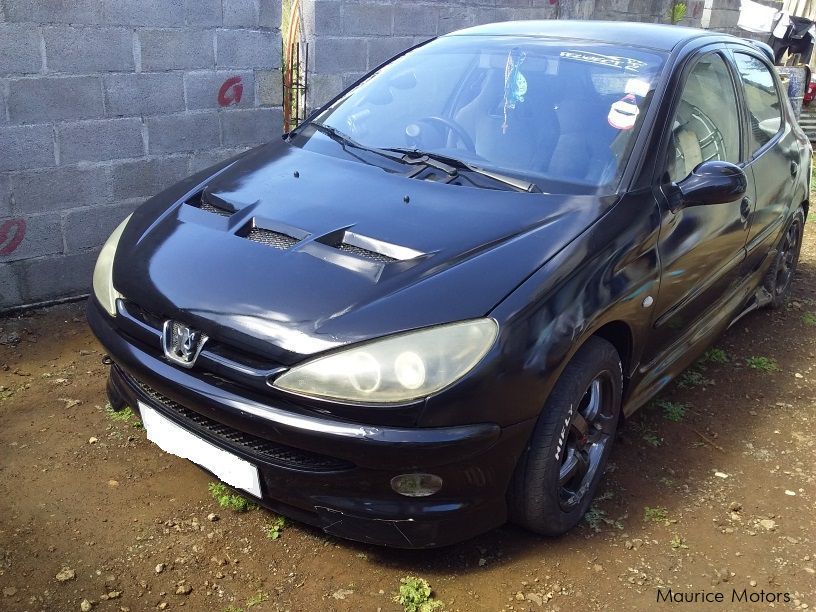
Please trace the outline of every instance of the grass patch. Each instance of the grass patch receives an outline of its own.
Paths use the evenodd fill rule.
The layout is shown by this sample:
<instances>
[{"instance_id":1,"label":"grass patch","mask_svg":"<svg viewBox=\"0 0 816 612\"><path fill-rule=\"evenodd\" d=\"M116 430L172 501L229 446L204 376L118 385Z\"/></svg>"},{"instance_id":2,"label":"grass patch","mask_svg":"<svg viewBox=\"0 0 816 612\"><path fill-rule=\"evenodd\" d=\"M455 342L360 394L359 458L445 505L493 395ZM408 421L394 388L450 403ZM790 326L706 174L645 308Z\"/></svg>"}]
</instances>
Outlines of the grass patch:
<instances>
[{"instance_id":1,"label":"grass patch","mask_svg":"<svg viewBox=\"0 0 816 612\"><path fill-rule=\"evenodd\" d=\"M679 402L661 401L656 403L657 407L661 409L665 418L673 422L680 422L684 417L687 410L687 405Z\"/></svg>"},{"instance_id":2,"label":"grass patch","mask_svg":"<svg viewBox=\"0 0 816 612\"><path fill-rule=\"evenodd\" d=\"M112 421L131 425L135 428L143 428L142 424L130 406L127 406L118 411L114 410L108 402L105 407L105 412Z\"/></svg>"},{"instance_id":3,"label":"grass patch","mask_svg":"<svg viewBox=\"0 0 816 612\"><path fill-rule=\"evenodd\" d=\"M719 348L713 347L706 350L701 359L703 363L709 362L713 363L724 364L730 361L729 357L726 351Z\"/></svg>"},{"instance_id":4,"label":"grass patch","mask_svg":"<svg viewBox=\"0 0 816 612\"><path fill-rule=\"evenodd\" d=\"M670 542L672 549L677 550L683 549L687 549L690 547L686 543L684 538L682 536L675 534L672 538Z\"/></svg>"},{"instance_id":5,"label":"grass patch","mask_svg":"<svg viewBox=\"0 0 816 612\"><path fill-rule=\"evenodd\" d=\"M772 358L761 356L751 356L746 361L749 368L768 373L779 371L780 369L776 361Z\"/></svg>"},{"instance_id":6,"label":"grass patch","mask_svg":"<svg viewBox=\"0 0 816 612\"><path fill-rule=\"evenodd\" d=\"M220 507L230 509L237 512L245 512L253 509L257 507L242 496L232 492L227 486L222 483L211 482L208 486L209 491Z\"/></svg>"},{"instance_id":7,"label":"grass patch","mask_svg":"<svg viewBox=\"0 0 816 612\"><path fill-rule=\"evenodd\" d=\"M269 594L262 591L258 591L252 596L247 599L245 604L247 608L251 608L269 600Z\"/></svg>"},{"instance_id":8,"label":"grass patch","mask_svg":"<svg viewBox=\"0 0 816 612\"><path fill-rule=\"evenodd\" d=\"M643 433L642 438L646 443L655 448L661 446L663 442L663 438L660 437L655 433L651 431L646 431L648 432Z\"/></svg>"},{"instance_id":9,"label":"grass patch","mask_svg":"<svg viewBox=\"0 0 816 612\"><path fill-rule=\"evenodd\" d=\"M802 315L802 321L805 325L810 326L816 326L816 313L808 312Z\"/></svg>"},{"instance_id":10,"label":"grass patch","mask_svg":"<svg viewBox=\"0 0 816 612\"><path fill-rule=\"evenodd\" d=\"M268 539L275 540L281 537L283 530L286 525L285 517L281 516L276 516L271 522L264 526L264 533Z\"/></svg>"},{"instance_id":11,"label":"grass patch","mask_svg":"<svg viewBox=\"0 0 816 612\"><path fill-rule=\"evenodd\" d=\"M667 521L668 517L668 513L666 508L662 507L644 507L644 520L651 522L663 522Z\"/></svg>"},{"instance_id":12,"label":"grass patch","mask_svg":"<svg viewBox=\"0 0 816 612\"><path fill-rule=\"evenodd\" d=\"M597 533L601 532L602 528L606 526L621 530L623 529L623 524L619 521L610 517L607 512L599 508L593 504L589 509L584 516L584 519L592 530Z\"/></svg>"},{"instance_id":13,"label":"grass patch","mask_svg":"<svg viewBox=\"0 0 816 612\"><path fill-rule=\"evenodd\" d=\"M431 588L427 580L414 576L407 576L400 579L400 584L398 592L394 594L393 601L402 606L405 612L432 612L443 607L443 602L435 599Z\"/></svg>"}]
</instances>

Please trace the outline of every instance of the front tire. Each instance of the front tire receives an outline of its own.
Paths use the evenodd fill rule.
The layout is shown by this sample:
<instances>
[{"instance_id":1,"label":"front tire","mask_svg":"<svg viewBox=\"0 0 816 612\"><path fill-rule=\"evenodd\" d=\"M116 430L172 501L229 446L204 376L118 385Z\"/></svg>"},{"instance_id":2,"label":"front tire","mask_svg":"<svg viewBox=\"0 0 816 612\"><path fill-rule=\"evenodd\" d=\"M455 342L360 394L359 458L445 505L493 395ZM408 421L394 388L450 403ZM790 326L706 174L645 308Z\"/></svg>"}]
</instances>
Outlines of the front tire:
<instances>
[{"instance_id":1,"label":"front tire","mask_svg":"<svg viewBox=\"0 0 816 612\"><path fill-rule=\"evenodd\" d=\"M561 535L577 525L587 510L595 494L614 440L621 407L622 385L622 369L619 356L614 346L604 339L592 336L579 350L565 368L546 402L530 440L516 467L509 498L511 520L516 523L537 533L550 536Z\"/></svg>"},{"instance_id":2,"label":"front tire","mask_svg":"<svg viewBox=\"0 0 816 612\"><path fill-rule=\"evenodd\" d=\"M794 215L785 232L779 244L777 254L764 280L764 287L771 295L771 300L767 305L773 309L779 309L784 305L790 295L793 279L800 255L804 224L804 212L800 207Z\"/></svg>"}]
</instances>

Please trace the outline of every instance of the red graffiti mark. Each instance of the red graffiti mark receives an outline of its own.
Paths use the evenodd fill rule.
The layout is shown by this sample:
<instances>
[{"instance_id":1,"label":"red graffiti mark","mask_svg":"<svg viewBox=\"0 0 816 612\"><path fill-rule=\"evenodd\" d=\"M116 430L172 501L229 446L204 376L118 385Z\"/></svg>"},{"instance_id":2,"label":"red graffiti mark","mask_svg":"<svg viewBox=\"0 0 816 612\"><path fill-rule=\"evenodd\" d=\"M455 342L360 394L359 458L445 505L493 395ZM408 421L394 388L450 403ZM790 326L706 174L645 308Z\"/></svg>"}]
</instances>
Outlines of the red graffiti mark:
<instances>
[{"instance_id":1,"label":"red graffiti mark","mask_svg":"<svg viewBox=\"0 0 816 612\"><path fill-rule=\"evenodd\" d=\"M551 5L555 5L556 4L558 0L549 0L549 4Z\"/></svg>"},{"instance_id":2,"label":"red graffiti mark","mask_svg":"<svg viewBox=\"0 0 816 612\"><path fill-rule=\"evenodd\" d=\"M234 104L240 103L243 91L243 85L241 81L241 77L236 76L228 79L222 84L218 94L218 102L219 106L224 107Z\"/></svg>"},{"instance_id":3,"label":"red graffiti mark","mask_svg":"<svg viewBox=\"0 0 816 612\"><path fill-rule=\"evenodd\" d=\"M19 219L12 219L0 224L0 256L8 255L15 251L22 241L25 235L26 229L26 220L21 218Z\"/></svg>"}]
</instances>

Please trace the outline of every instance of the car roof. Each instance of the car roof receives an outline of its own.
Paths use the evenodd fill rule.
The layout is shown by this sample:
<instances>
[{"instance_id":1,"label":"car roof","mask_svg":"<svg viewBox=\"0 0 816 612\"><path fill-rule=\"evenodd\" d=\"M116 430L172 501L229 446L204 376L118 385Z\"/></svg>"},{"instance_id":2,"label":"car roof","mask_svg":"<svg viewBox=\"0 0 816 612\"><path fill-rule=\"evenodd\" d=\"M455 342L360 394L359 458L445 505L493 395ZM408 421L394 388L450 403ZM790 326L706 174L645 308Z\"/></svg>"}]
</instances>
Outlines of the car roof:
<instances>
[{"instance_id":1,"label":"car roof","mask_svg":"<svg viewBox=\"0 0 816 612\"><path fill-rule=\"evenodd\" d=\"M531 20L527 21L510 21L482 25L452 32L446 36L467 36L471 35L496 36L521 36L577 39L644 47L667 51L671 50L680 43L703 37L735 42L742 40L731 35L694 28L659 24L628 22L572 20Z\"/></svg>"}]
</instances>

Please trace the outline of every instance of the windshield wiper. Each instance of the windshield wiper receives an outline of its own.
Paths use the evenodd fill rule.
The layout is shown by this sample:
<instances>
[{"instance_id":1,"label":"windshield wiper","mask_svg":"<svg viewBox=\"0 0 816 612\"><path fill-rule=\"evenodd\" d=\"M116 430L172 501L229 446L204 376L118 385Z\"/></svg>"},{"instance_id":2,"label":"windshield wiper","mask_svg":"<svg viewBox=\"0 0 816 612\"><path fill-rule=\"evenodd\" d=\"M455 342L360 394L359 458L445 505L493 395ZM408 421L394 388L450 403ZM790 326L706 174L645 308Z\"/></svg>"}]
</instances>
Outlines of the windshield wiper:
<instances>
[{"instance_id":1,"label":"windshield wiper","mask_svg":"<svg viewBox=\"0 0 816 612\"><path fill-rule=\"evenodd\" d=\"M489 178L519 191L531 193L542 193L540 187L535 183L499 173L479 167L457 158L441 154L423 151L413 148L388 148L383 151L403 154L402 160L407 163L414 164L422 164L436 168L452 176L456 175L458 170L463 169Z\"/></svg>"},{"instance_id":2,"label":"windshield wiper","mask_svg":"<svg viewBox=\"0 0 816 612\"><path fill-rule=\"evenodd\" d=\"M306 126L310 126L324 134L344 147L349 147L379 155L400 163L406 163L402 155L397 155L387 150L366 146L356 141L349 136L333 127L319 122L311 121L302 125Z\"/></svg>"}]
</instances>

